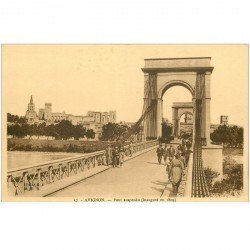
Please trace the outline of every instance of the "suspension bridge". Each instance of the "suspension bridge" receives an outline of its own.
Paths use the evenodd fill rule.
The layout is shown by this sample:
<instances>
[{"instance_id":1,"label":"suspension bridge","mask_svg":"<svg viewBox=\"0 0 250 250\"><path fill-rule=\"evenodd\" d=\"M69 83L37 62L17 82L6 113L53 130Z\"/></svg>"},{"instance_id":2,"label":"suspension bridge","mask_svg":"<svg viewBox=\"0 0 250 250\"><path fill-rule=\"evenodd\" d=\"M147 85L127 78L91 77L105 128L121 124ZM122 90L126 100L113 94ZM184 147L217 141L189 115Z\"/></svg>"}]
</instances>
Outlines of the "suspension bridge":
<instances>
[{"instance_id":1,"label":"suspension bridge","mask_svg":"<svg viewBox=\"0 0 250 250\"><path fill-rule=\"evenodd\" d=\"M7 173L7 183L10 196L29 197L105 197L113 199L144 197L151 198L172 197L172 190L167 180L165 167L157 164L155 149L159 143L157 138L161 137L162 127L162 97L167 90L174 86L183 86L191 92L193 99L193 109L194 119L192 152L179 189L177 196L182 197L199 198L210 197L204 173L204 166L208 166L217 170L222 168L222 148L210 146L210 76L213 70L210 64L211 57L199 57L197 58L169 58L145 59L145 66L142 70L144 74L144 104L141 116L123 139L128 140L142 125L144 137L143 141L133 145L134 157L129 157L129 147L125 146L125 162L123 167L115 169L105 165L105 151L101 151L70 158L57 160L34 166L28 166L22 169L13 169ZM221 159L221 166L217 162ZM216 156L217 161L213 162ZM146 140L152 138L156 140Z\"/></svg>"}]
</instances>

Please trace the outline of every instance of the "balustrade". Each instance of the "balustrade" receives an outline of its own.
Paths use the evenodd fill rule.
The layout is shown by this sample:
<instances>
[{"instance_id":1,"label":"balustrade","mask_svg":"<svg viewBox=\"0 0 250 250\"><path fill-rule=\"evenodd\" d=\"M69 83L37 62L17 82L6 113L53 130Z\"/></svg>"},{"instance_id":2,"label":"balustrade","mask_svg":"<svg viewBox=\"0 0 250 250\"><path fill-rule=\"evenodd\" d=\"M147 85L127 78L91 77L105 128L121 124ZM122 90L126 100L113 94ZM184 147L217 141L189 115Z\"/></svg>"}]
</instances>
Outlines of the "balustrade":
<instances>
[{"instance_id":1,"label":"balustrade","mask_svg":"<svg viewBox=\"0 0 250 250\"><path fill-rule=\"evenodd\" d=\"M105 165L105 150L86 154L80 156L76 156L52 161L41 164L16 169L12 169L8 171L7 176L8 190L10 195L19 195L25 192L33 190L40 190L41 186L47 185L79 173L101 165ZM158 141L154 141L150 141L132 144L131 147L133 154L145 149L158 145ZM125 156L131 156L130 148L127 144L125 147Z\"/></svg>"}]
</instances>

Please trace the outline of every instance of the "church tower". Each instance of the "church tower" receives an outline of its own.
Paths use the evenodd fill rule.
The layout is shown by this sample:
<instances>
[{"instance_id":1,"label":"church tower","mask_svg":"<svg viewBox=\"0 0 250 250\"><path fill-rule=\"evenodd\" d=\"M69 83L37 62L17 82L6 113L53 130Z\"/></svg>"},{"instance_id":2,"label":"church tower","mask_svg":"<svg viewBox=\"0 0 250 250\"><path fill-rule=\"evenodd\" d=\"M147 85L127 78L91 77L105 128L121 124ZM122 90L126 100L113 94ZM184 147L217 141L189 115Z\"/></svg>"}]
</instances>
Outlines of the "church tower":
<instances>
[{"instance_id":1,"label":"church tower","mask_svg":"<svg viewBox=\"0 0 250 250\"><path fill-rule=\"evenodd\" d=\"M26 114L25 116L28 121L28 123L34 123L37 119L37 115L35 109L35 103L34 105L32 94L30 100L30 101L28 105L28 111L27 109Z\"/></svg>"},{"instance_id":2,"label":"church tower","mask_svg":"<svg viewBox=\"0 0 250 250\"><path fill-rule=\"evenodd\" d=\"M35 110L35 106L33 102L33 98L31 94L30 103L28 105L28 111L34 111Z\"/></svg>"}]
</instances>

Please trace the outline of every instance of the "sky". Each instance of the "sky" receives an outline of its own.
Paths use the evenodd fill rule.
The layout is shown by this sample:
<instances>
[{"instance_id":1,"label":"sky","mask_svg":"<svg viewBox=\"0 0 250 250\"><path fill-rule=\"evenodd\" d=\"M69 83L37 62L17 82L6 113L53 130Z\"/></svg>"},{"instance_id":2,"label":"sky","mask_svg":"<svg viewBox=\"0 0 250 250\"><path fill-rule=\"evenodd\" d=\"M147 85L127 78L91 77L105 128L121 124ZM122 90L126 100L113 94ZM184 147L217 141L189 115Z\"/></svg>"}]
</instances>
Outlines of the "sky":
<instances>
[{"instance_id":1,"label":"sky","mask_svg":"<svg viewBox=\"0 0 250 250\"><path fill-rule=\"evenodd\" d=\"M52 112L64 112L76 115L86 115L88 110L100 111L117 110L117 120L131 122L138 120L142 112L144 87L144 75L141 69L144 65L144 58L199 57L212 57L211 64L214 68L211 78L211 123L219 123L220 115L229 115L229 123L243 126L247 125L248 91L248 47L244 45L3 45L2 65L3 99L4 112L20 115L25 115L31 94L37 110L44 107L45 102L52 102ZM186 101L191 101L191 95L185 88L176 86L168 90L163 97L164 102L163 107L164 117L171 119L171 107L173 102Z\"/></svg>"}]
</instances>

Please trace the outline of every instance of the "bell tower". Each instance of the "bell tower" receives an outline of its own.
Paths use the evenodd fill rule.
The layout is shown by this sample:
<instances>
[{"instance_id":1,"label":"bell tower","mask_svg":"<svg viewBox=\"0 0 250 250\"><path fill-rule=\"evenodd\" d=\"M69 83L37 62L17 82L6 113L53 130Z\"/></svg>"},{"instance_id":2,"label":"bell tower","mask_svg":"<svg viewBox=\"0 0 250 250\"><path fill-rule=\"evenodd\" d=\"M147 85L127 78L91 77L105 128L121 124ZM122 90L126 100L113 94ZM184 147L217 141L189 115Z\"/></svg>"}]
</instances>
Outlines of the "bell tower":
<instances>
[{"instance_id":1,"label":"bell tower","mask_svg":"<svg viewBox=\"0 0 250 250\"><path fill-rule=\"evenodd\" d=\"M31 96L30 101L28 105L28 111L35 111L35 106L33 102L33 98L31 94Z\"/></svg>"},{"instance_id":2,"label":"bell tower","mask_svg":"<svg viewBox=\"0 0 250 250\"><path fill-rule=\"evenodd\" d=\"M28 105L28 110L27 108L26 114L25 116L28 121L28 123L34 123L36 121L37 117L37 115L35 109L35 103L34 105L32 94L30 100L30 101Z\"/></svg>"}]
</instances>

